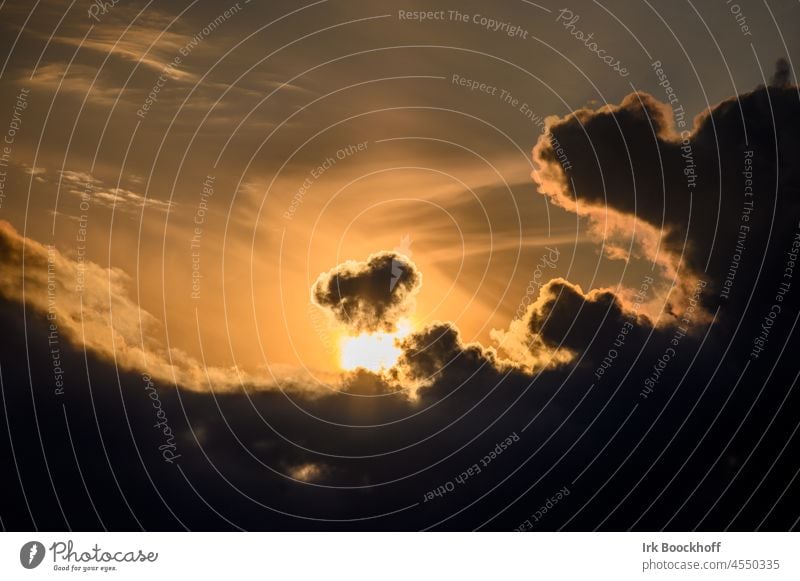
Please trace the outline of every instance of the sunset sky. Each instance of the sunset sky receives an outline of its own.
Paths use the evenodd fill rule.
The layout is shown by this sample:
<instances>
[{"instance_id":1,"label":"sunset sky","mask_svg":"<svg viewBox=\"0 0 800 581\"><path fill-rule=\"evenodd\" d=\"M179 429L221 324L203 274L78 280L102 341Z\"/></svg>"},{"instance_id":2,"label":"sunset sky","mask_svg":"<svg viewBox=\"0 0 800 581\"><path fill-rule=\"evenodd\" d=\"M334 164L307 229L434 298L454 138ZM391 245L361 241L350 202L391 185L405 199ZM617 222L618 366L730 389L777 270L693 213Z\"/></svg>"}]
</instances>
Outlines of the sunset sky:
<instances>
[{"instance_id":1,"label":"sunset sky","mask_svg":"<svg viewBox=\"0 0 800 581\"><path fill-rule=\"evenodd\" d=\"M166 529L519 528L564 485L572 491L559 512L536 526L539 530L797 527L796 365L785 358L796 348L797 288L784 288L798 223L800 108L793 57L800 54L798 3L588 2L442 2L284 1L67 3L48 1L2 3L0 242L2 318L8 333L0 351L7 439L1 446L3 465L19 474L15 489L0 505L3 528ZM480 476L434 502L426 497L508 439ZM775 304L781 306L761 344L756 341ZM154 401L169 419L153 430ZM648 484L677 476L665 491Z\"/></svg>"}]
</instances>

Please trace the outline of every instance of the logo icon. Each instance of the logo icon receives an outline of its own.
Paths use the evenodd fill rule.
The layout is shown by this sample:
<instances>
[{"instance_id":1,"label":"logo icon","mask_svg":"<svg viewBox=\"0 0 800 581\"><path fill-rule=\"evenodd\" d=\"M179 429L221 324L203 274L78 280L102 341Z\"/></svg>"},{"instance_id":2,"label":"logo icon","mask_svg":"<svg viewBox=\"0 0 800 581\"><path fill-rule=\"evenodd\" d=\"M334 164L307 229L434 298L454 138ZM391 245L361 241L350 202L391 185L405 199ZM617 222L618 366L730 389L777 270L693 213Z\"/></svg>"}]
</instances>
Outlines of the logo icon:
<instances>
[{"instance_id":1,"label":"logo icon","mask_svg":"<svg viewBox=\"0 0 800 581\"><path fill-rule=\"evenodd\" d=\"M37 541L30 541L23 545L20 551L20 561L23 567L27 569L33 569L40 565L45 556L45 548L43 544Z\"/></svg>"}]
</instances>

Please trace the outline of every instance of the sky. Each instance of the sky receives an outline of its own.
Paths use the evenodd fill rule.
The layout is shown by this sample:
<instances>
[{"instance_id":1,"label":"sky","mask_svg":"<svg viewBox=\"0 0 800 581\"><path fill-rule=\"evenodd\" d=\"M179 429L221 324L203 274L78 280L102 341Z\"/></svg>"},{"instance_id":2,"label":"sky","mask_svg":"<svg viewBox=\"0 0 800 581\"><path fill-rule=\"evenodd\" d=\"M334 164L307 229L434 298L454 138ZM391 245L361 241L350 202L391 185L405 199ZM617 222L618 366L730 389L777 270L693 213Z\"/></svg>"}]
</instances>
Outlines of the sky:
<instances>
[{"instance_id":1,"label":"sky","mask_svg":"<svg viewBox=\"0 0 800 581\"><path fill-rule=\"evenodd\" d=\"M7 530L561 530L786 530L798 527L796 350L798 221L800 93L795 82L797 2L771 0L758 4L670 2L388 2L88 2L3 2L0 83L0 316L8 332L0 350L0 457L12 484L0 503L0 524Z\"/></svg>"}]
</instances>

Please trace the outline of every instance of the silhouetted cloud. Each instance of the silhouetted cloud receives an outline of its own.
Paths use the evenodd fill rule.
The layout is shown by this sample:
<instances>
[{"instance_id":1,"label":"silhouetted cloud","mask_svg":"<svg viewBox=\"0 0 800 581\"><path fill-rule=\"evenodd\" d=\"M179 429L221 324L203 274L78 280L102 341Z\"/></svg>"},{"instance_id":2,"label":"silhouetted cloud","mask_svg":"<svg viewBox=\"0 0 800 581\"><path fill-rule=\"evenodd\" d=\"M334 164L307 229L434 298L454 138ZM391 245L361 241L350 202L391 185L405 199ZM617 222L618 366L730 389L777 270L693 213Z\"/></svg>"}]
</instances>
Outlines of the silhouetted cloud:
<instances>
[{"instance_id":1,"label":"silhouetted cloud","mask_svg":"<svg viewBox=\"0 0 800 581\"><path fill-rule=\"evenodd\" d=\"M580 287L562 279L554 279L542 287L538 301L532 306L527 323L530 333L541 338L545 344L554 347L563 347L578 353L585 350L594 340L598 340L598 334L603 330L625 328L648 330L652 327L646 316L624 311L622 301L611 290L594 290L585 295ZM609 338L601 335L599 341L607 343Z\"/></svg>"},{"instance_id":2,"label":"silhouetted cloud","mask_svg":"<svg viewBox=\"0 0 800 581\"><path fill-rule=\"evenodd\" d=\"M795 86L780 88L763 88L719 103L695 118L693 124L647 93L632 93L618 105L608 105L597 110L581 109L561 119L550 118L547 135L540 138L532 154L539 169L533 174L542 192L563 207L589 219L594 232L612 257L625 259L637 254L658 264L661 279L668 282L662 324L671 316L678 316L701 278L709 284L703 300L710 314L726 284L733 261L737 268L736 283L724 303L744 301L754 276L758 276L764 255L755 250L769 242L784 246L794 233L800 200L796 194L800 181L800 170L794 161L800 154L800 104ZM561 146L571 162L570 170L564 171L551 138ZM746 252L736 252L743 238ZM771 212L776 201L782 210Z\"/></svg>"},{"instance_id":3,"label":"silhouetted cloud","mask_svg":"<svg viewBox=\"0 0 800 581\"><path fill-rule=\"evenodd\" d=\"M382 252L371 255L365 262L348 261L319 276L312 288L312 300L318 305L329 310L338 321L357 331L393 330L397 321L414 311L415 297L422 283L422 276L413 262L404 255L391 252Z\"/></svg>"},{"instance_id":4,"label":"silhouetted cloud","mask_svg":"<svg viewBox=\"0 0 800 581\"><path fill-rule=\"evenodd\" d=\"M790 65L787 59L782 57L775 62L775 70L769 82L769 86L780 88L785 87L790 83L791 77L791 70Z\"/></svg>"},{"instance_id":5,"label":"silhouetted cloud","mask_svg":"<svg viewBox=\"0 0 800 581\"><path fill-rule=\"evenodd\" d=\"M462 340L458 329L454 324L447 322L434 322L404 338L400 343L403 352L397 363L390 371L390 377L416 395L416 390L422 387L453 385L464 379L465 370L472 372L482 367L494 372L504 365L498 361L494 349L487 349L476 343L465 344ZM433 389L424 390L425 396L432 397L436 392L441 397L441 390Z\"/></svg>"}]
</instances>

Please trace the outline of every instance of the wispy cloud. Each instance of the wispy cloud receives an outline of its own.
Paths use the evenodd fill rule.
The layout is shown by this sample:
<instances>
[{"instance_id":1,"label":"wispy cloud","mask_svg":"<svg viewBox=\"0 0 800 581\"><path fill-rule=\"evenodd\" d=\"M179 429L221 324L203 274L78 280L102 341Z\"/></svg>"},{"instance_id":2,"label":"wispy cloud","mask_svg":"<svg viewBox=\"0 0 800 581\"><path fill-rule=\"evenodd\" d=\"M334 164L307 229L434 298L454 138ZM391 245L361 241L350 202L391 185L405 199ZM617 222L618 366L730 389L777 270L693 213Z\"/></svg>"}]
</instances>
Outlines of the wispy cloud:
<instances>
[{"instance_id":1,"label":"wispy cloud","mask_svg":"<svg viewBox=\"0 0 800 581\"><path fill-rule=\"evenodd\" d=\"M129 189L105 186L102 181L85 172L67 170L59 171L61 185L68 193L78 196L88 196L93 203L108 208L112 208L119 211L130 212L138 211L144 207L166 212L177 204L173 202L164 201L151 197L147 197Z\"/></svg>"}]
</instances>

